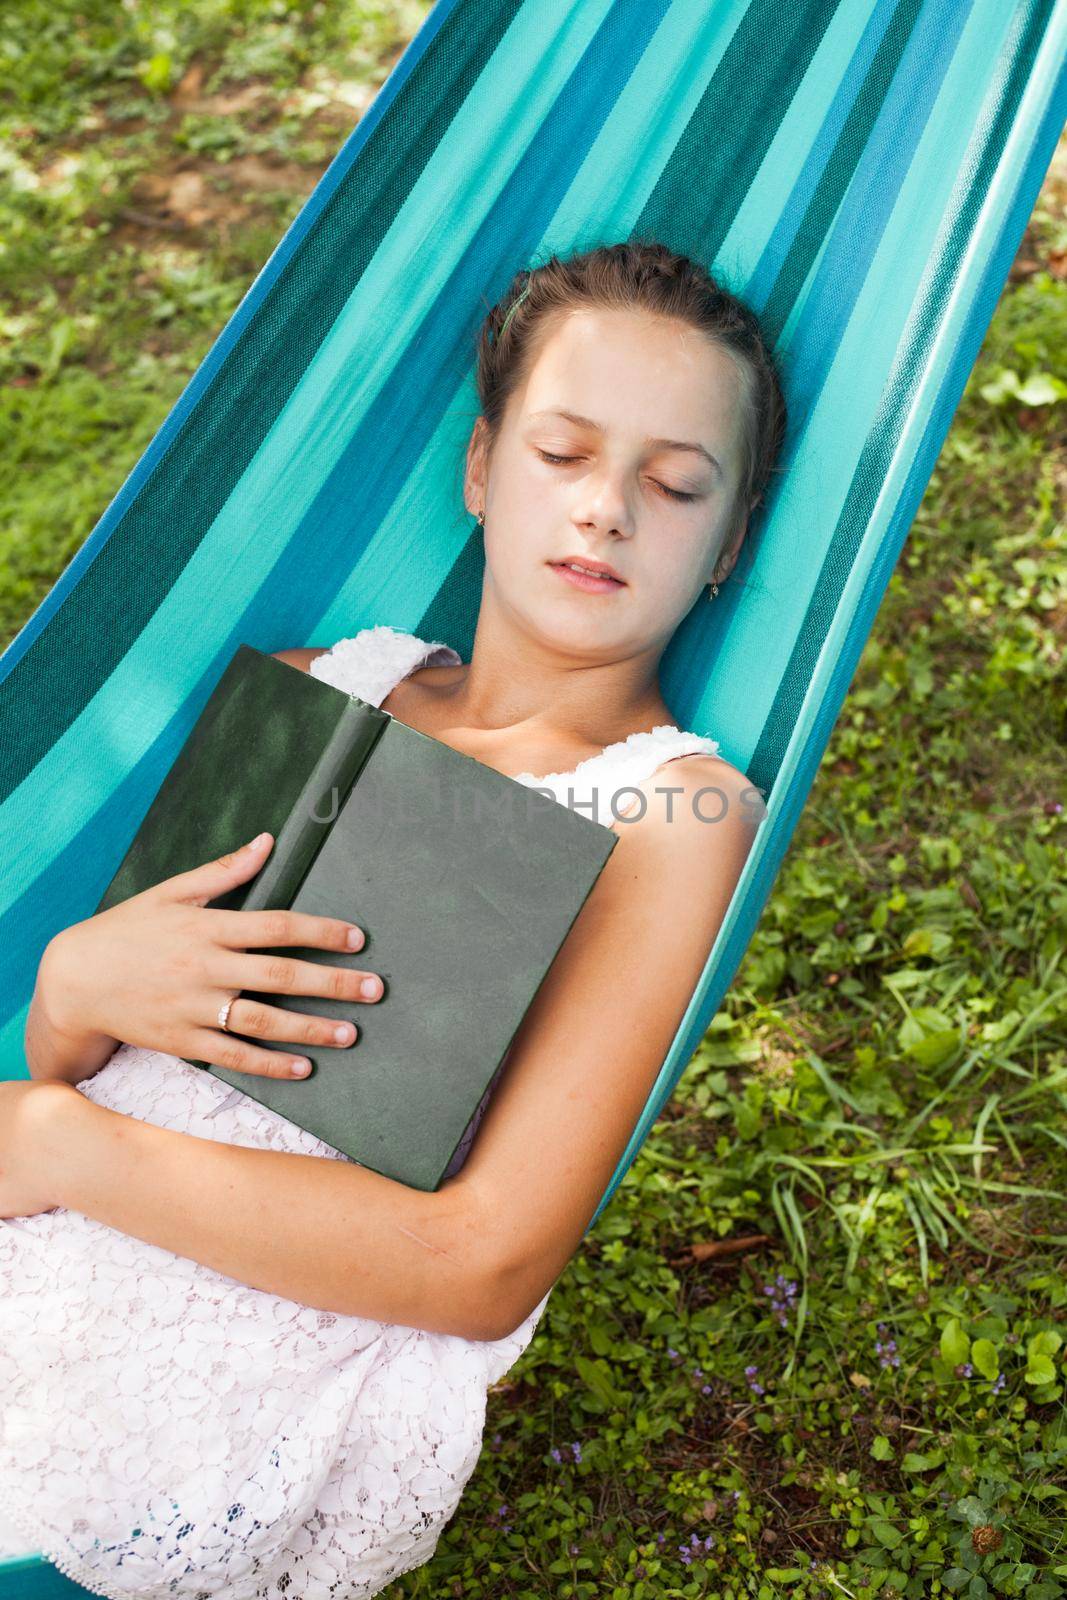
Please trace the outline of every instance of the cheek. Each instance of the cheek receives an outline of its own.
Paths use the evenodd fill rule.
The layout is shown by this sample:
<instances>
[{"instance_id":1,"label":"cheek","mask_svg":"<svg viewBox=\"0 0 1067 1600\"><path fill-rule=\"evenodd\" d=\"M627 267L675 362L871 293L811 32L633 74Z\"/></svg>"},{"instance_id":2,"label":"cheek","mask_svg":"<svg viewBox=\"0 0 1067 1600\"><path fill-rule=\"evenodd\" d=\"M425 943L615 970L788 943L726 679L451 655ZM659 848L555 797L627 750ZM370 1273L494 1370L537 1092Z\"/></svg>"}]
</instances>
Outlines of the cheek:
<instances>
[{"instance_id":1,"label":"cheek","mask_svg":"<svg viewBox=\"0 0 1067 1600\"><path fill-rule=\"evenodd\" d=\"M559 470L532 460L523 463L514 473L509 486L509 499L518 512L533 521L546 506L558 506L568 491L568 486Z\"/></svg>"},{"instance_id":2,"label":"cheek","mask_svg":"<svg viewBox=\"0 0 1067 1600\"><path fill-rule=\"evenodd\" d=\"M508 543L521 544L543 524L546 508L555 506L554 486L539 475L535 467L521 460L507 462L507 470L500 473L493 485L492 502L494 524L501 544L507 539Z\"/></svg>"},{"instance_id":3,"label":"cheek","mask_svg":"<svg viewBox=\"0 0 1067 1600\"><path fill-rule=\"evenodd\" d=\"M675 529L675 536L656 540L655 552L648 563L649 573L659 592L682 596L693 591L703 580L704 569L708 561L708 544L705 536L687 539L679 535Z\"/></svg>"},{"instance_id":4,"label":"cheek","mask_svg":"<svg viewBox=\"0 0 1067 1600\"><path fill-rule=\"evenodd\" d=\"M508 534L497 531L490 533L487 526L482 535L485 553L486 565L498 574L511 574L519 572L528 564L532 554L532 548L527 548L527 540L514 533Z\"/></svg>"}]
</instances>

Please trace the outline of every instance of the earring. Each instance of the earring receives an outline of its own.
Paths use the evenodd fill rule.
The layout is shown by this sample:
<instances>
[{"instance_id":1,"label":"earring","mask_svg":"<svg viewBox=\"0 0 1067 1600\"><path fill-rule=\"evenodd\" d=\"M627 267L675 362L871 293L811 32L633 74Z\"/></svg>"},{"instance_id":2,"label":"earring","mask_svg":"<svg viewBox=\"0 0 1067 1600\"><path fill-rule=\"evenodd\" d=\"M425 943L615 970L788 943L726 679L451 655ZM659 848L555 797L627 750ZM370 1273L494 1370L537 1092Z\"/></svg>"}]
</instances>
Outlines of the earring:
<instances>
[{"instance_id":1,"label":"earring","mask_svg":"<svg viewBox=\"0 0 1067 1600\"><path fill-rule=\"evenodd\" d=\"M484 528L485 516L484 508L478 513L477 522L480 527Z\"/></svg>"},{"instance_id":2,"label":"earring","mask_svg":"<svg viewBox=\"0 0 1067 1600\"><path fill-rule=\"evenodd\" d=\"M718 583L713 581L709 586L708 600L711 600L718 596L719 589Z\"/></svg>"}]
</instances>

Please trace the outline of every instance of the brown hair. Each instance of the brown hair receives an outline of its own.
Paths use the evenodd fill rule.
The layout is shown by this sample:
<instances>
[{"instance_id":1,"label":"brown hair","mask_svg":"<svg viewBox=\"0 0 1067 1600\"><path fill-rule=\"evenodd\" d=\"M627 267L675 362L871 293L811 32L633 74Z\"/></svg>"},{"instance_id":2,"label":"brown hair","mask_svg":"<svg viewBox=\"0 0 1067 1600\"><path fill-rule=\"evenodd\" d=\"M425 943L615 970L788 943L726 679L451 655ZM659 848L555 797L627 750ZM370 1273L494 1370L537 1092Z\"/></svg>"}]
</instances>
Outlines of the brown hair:
<instances>
[{"instance_id":1,"label":"brown hair","mask_svg":"<svg viewBox=\"0 0 1067 1600\"><path fill-rule=\"evenodd\" d=\"M654 240L634 240L591 248L563 259L553 254L543 264L517 272L509 287L484 320L478 336L476 383L490 443L497 437L510 395L523 384L540 351L536 335L553 313L586 307L640 309L680 320L708 335L733 357L743 380L743 470L728 524L727 545L743 522L752 502L762 503L785 435L787 412L778 372L757 316L743 301L718 282L702 265Z\"/></svg>"}]
</instances>

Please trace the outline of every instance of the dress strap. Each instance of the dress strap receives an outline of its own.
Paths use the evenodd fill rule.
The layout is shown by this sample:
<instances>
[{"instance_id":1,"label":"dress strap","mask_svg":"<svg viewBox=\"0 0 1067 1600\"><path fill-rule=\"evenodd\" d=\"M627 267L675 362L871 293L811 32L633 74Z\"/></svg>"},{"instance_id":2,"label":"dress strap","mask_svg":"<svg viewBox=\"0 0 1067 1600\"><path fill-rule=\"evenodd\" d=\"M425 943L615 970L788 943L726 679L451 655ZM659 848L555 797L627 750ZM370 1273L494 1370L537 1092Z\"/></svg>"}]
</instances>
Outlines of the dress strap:
<instances>
[{"instance_id":1,"label":"dress strap","mask_svg":"<svg viewBox=\"0 0 1067 1600\"><path fill-rule=\"evenodd\" d=\"M422 666L461 664L461 656L443 641L428 641L388 625L377 625L360 630L356 635L339 640L327 651L312 660L308 669L311 675L360 698L370 705L379 706L397 684Z\"/></svg>"},{"instance_id":2,"label":"dress strap","mask_svg":"<svg viewBox=\"0 0 1067 1600\"><path fill-rule=\"evenodd\" d=\"M719 746L716 741L690 733L681 735L683 741L690 742L691 748L679 749L676 753L665 758L658 758L656 763L650 770L639 775L631 773L625 781L630 784L636 784L649 777L655 776L668 764L696 755L717 754ZM612 822L618 817L622 818L637 810L640 803L639 797L634 797L629 802L623 794L618 798ZM623 785L617 784L617 788Z\"/></svg>"},{"instance_id":3,"label":"dress strap","mask_svg":"<svg viewBox=\"0 0 1067 1600\"><path fill-rule=\"evenodd\" d=\"M637 809L641 800L630 792L632 787L643 782L671 761L695 754L716 755L720 749L717 740L664 723L651 730L637 731L583 761L571 772L555 772L539 776L527 772L517 775L518 781L548 792L561 802L608 826L631 810Z\"/></svg>"}]
</instances>

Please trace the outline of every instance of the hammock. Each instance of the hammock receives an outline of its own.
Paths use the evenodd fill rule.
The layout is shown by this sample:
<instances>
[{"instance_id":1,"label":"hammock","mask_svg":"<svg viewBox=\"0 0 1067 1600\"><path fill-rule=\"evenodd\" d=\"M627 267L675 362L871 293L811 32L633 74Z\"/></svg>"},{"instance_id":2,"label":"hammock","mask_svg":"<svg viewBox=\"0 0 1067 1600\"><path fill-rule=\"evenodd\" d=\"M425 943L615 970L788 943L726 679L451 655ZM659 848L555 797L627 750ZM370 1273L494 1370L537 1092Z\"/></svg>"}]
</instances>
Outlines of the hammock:
<instances>
[{"instance_id":1,"label":"hammock","mask_svg":"<svg viewBox=\"0 0 1067 1600\"><path fill-rule=\"evenodd\" d=\"M475 331L518 267L603 242L650 235L702 261L759 312L778 352L791 419L779 476L753 522L751 569L685 618L661 660L661 686L681 725L709 735L764 794L767 811L705 969L590 1228L633 1162L733 980L766 899L1018 247L1067 112L1067 0L562 0L439 0L292 224L93 532L0 658L0 939L6 976L0 1001L0 1077L26 1077L23 1031L41 950L57 930L90 915L213 686L237 647L323 646L377 622L448 642L469 660L482 578L481 538L462 502L460 460L478 405L473 379ZM19 1573L19 1594L81 1593L40 1561Z\"/></svg>"}]
</instances>

